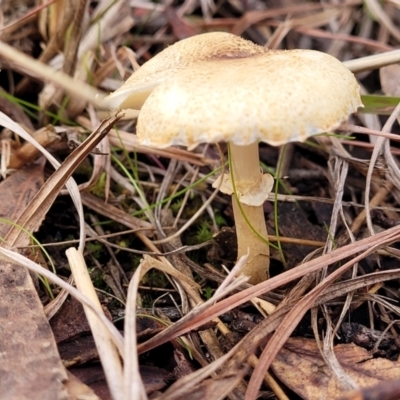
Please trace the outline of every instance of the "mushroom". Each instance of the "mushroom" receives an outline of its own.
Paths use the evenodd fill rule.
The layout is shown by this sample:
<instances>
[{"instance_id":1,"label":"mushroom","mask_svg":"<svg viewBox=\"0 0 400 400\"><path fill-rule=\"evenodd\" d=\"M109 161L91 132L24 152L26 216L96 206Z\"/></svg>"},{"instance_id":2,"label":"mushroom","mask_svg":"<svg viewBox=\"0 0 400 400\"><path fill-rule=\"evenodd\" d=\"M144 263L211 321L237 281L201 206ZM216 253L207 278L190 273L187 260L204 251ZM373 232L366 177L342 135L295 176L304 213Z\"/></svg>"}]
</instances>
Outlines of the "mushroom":
<instances>
[{"instance_id":1,"label":"mushroom","mask_svg":"<svg viewBox=\"0 0 400 400\"><path fill-rule=\"evenodd\" d=\"M146 99L154 88L174 75L179 71L186 68L195 62L223 58L241 58L257 54L265 53L266 49L262 47L233 34L221 32L212 32L191 37L178 42L164 50L148 61L140 68L129 77L127 81L117 90L105 98L105 107L111 109L119 108L140 109Z\"/></svg>"},{"instance_id":2,"label":"mushroom","mask_svg":"<svg viewBox=\"0 0 400 400\"><path fill-rule=\"evenodd\" d=\"M361 105L359 87L352 73L336 59L326 54L308 50L271 51L231 34L219 32L214 32L195 36L181 41L163 51L146 63L128 79L122 87L106 98L106 105L110 108L143 108L139 115L137 129L138 139L145 145L162 148L173 145L195 146L200 143L226 141L230 143L232 181L228 175L221 176L223 192L232 194L233 208L238 241L238 257L249 254L243 273L250 276L250 283L257 283L268 278L269 262L269 247L266 241L267 233L262 205L271 189L273 182L271 175L261 173L259 165L258 142L262 141L274 145L279 145L292 141L302 141L312 135L333 130Z\"/></svg>"},{"instance_id":3,"label":"mushroom","mask_svg":"<svg viewBox=\"0 0 400 400\"><path fill-rule=\"evenodd\" d=\"M176 145L192 147L205 142L215 143L223 141L229 142L233 182L227 177L222 177L225 192L231 193L238 243L238 258L248 253L248 258L242 272L250 277L249 282L256 284L268 278L269 264L269 251L263 205L272 186L272 179L260 172L258 146L259 140L275 146L294 141L303 141L312 135L334 130L362 105L357 82L352 73L336 58L320 52L309 50L290 50L286 51L260 51L242 58L218 56L208 57L204 60L186 64L167 79L153 90L143 105L138 118L137 129L138 138L142 145L161 148Z\"/></svg>"}]
</instances>

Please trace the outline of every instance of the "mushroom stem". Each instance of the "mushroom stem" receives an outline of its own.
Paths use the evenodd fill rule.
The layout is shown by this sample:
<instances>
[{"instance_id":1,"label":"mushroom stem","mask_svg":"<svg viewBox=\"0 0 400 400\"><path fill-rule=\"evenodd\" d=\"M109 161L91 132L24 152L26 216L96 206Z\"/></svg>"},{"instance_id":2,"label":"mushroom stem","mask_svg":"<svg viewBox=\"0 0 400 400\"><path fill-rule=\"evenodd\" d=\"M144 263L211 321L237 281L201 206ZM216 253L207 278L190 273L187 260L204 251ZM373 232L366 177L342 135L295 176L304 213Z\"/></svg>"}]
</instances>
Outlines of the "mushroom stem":
<instances>
[{"instance_id":1,"label":"mushroom stem","mask_svg":"<svg viewBox=\"0 0 400 400\"><path fill-rule=\"evenodd\" d=\"M251 206L241 203L240 208L234 193L232 196L232 203L236 229L238 245L238 259L242 256L248 254L249 258L242 270L243 274L249 276L249 283L256 284L269 278L269 246L267 242L268 236L265 220L263 206ZM247 188L253 188L259 186L262 175L259 164L259 155L257 143L245 146L237 146L230 142L230 149L231 165L236 191L243 194Z\"/></svg>"}]
</instances>

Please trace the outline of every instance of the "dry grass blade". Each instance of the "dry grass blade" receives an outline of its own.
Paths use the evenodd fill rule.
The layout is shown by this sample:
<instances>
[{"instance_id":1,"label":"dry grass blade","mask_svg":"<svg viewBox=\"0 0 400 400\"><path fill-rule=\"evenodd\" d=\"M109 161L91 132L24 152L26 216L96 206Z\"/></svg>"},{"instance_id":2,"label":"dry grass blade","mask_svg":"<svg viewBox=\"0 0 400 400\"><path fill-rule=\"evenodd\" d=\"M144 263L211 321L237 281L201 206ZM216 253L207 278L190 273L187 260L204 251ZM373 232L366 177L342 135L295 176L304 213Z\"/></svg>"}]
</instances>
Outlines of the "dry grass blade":
<instances>
[{"instance_id":1,"label":"dry grass blade","mask_svg":"<svg viewBox=\"0 0 400 400\"><path fill-rule=\"evenodd\" d=\"M379 248L399 239L400 237L400 228L396 228L388 235L384 232L386 235L380 240L373 241L370 247L350 261L345 264L330 275L294 306L284 319L276 332L266 346L259 360L259 362L250 380L249 386L246 395L246 400L255 400L262 382L264 371L268 369L279 350L291 334L306 312L308 310L315 305L315 301L325 288L331 284L357 262L361 260Z\"/></svg>"},{"instance_id":2,"label":"dry grass blade","mask_svg":"<svg viewBox=\"0 0 400 400\"><path fill-rule=\"evenodd\" d=\"M374 167L377 161L379 155L384 144L389 140L383 137L379 137L377 140L373 151L368 169L365 192L365 211L367 224L370 234L373 235L374 231L372 224L370 213L370 195L370 189ZM390 180L387 187L387 193L392 189L392 183L396 183L400 186L400 182L396 182L394 174L395 173L391 174L391 172L397 172L398 168L397 165L389 151L389 154L386 154L386 161L389 167L389 175ZM383 133L384 132L390 131L400 111L400 103L399 103L387 121L382 129ZM383 194L385 196L385 189Z\"/></svg>"},{"instance_id":3,"label":"dry grass blade","mask_svg":"<svg viewBox=\"0 0 400 400\"><path fill-rule=\"evenodd\" d=\"M84 306L86 316L90 325L102 365L108 384L111 394L114 399L119 399L123 397L123 390L122 367L120 358L112 337L109 331L97 317L98 314L103 313L102 307L96 293L92 282L84 259L82 253L73 248L69 248L66 253L73 276L78 290L89 298L96 307L98 311L97 315L93 313L90 308Z\"/></svg>"},{"instance_id":4,"label":"dry grass blade","mask_svg":"<svg viewBox=\"0 0 400 400\"><path fill-rule=\"evenodd\" d=\"M400 31L393 22L390 18L385 12L377 0L365 0L365 4L368 9L379 22L398 40L400 41Z\"/></svg>"},{"instance_id":5,"label":"dry grass blade","mask_svg":"<svg viewBox=\"0 0 400 400\"><path fill-rule=\"evenodd\" d=\"M174 384L162 395L157 398L157 400L165 400L180 399L189 393L193 393L193 389L197 387L201 382L224 365L224 363L232 357L235 351L235 347L223 356L207 366L200 369L191 374L184 377ZM209 392L207 397L202 392L202 398L216 400L221 398L219 392L215 398ZM235 387L232 385L228 385L228 387L223 387L225 395ZM238 380L242 378L242 374L246 371L243 369L237 373L239 379ZM242 359L236 365L236 367L240 365L246 360ZM238 370L238 368L234 369Z\"/></svg>"},{"instance_id":6,"label":"dry grass blade","mask_svg":"<svg viewBox=\"0 0 400 400\"><path fill-rule=\"evenodd\" d=\"M52 4L58 1L59 0L50 0L34 8L29 12L22 17L17 20L12 22L7 25L0 28L0 32L3 34L10 34L15 30L19 28L28 20L34 17L38 13L42 10L48 7Z\"/></svg>"},{"instance_id":7,"label":"dry grass blade","mask_svg":"<svg viewBox=\"0 0 400 400\"><path fill-rule=\"evenodd\" d=\"M147 396L139 370L139 363L137 349L136 324L136 310L138 287L141 280L147 268L142 268L143 262L137 269L129 285L127 299L127 304L125 320L125 327L124 370L124 375L123 379L124 383L125 400L147 400Z\"/></svg>"},{"instance_id":8,"label":"dry grass blade","mask_svg":"<svg viewBox=\"0 0 400 400\"><path fill-rule=\"evenodd\" d=\"M342 124L338 129L338 130L349 131L355 133L359 133L367 135L374 135L380 137L384 137L391 140L396 141L400 141L400 137L397 135L398 134L385 132L354 125L346 124Z\"/></svg>"},{"instance_id":9,"label":"dry grass blade","mask_svg":"<svg viewBox=\"0 0 400 400\"><path fill-rule=\"evenodd\" d=\"M70 367L69 360L84 362L85 356L77 356L81 332L93 332L99 351L93 345L91 357L99 357L107 377L104 386L115 400L245 399L253 399L258 395L288 400L294 393L301 398L328 393L326 381L343 380L351 367L328 342L338 344L352 340L344 325L362 324L382 337L369 348L375 355L399 358L399 342L386 348L400 333L399 281L400 206L399 127L381 129L396 106L397 74L386 82L378 67L400 63L400 2L396 0L297 1L237 0L139 0L93 1L43 0L41 6L30 0L4 0L0 12L0 123L1 179L8 179L14 169L28 166L36 179L37 195L23 196L32 183L29 176L20 193L4 181L2 200L24 212L13 213L5 206L2 213L19 225L11 228L0 250L2 311L0 315L1 346L6 343L0 372L17 384L29 380L28 397L54 400L69 389L63 384L69 380L58 353L68 364L68 369L85 383L92 379L79 374L89 365ZM291 153L262 143L256 155L243 157L243 168L254 161L256 171L276 172L276 189L262 206L256 221L267 221L270 229L272 278L253 287L236 276L234 264L243 253L234 232L235 224L228 196L211 192L218 171L225 168L226 142L218 146L199 143L194 151L176 147L155 150L138 143L145 109L127 110L123 118L111 118L103 95L119 88L132 73L138 77L144 65L182 39L207 32L234 33L266 50L311 49L339 59L345 72L356 74L355 94L360 87L365 107L329 136L291 145ZM66 252L73 271L79 266L89 287L89 300L81 278L76 277L78 290L40 266L41 248L28 242L31 231L46 250L58 273L68 275L64 251L70 245L79 247ZM218 110L211 102L223 92L216 88L229 77L205 73L205 79L215 84L201 95L208 110ZM151 78L138 84L138 99L154 98L162 79L159 70ZM234 52L230 46L220 60L214 52L210 66L239 57L241 65L247 66L245 51ZM263 84L255 80L238 98L252 97L259 88L270 87L270 78ZM219 115L255 120L254 109L240 113L233 107ZM108 119L80 148L72 152L71 132L78 143L104 119ZM186 84L161 104L173 109L172 99L194 82L190 73ZM49 131L56 133L57 143L35 140L37 134ZM315 385L313 364L330 378ZM250 74L249 67L228 87L237 88ZM62 302L70 292L85 308L91 328L75 300ZM55 324L61 320L74 328L73 336L66 338L66 329ZM327 98L318 85L312 94L308 109L320 93ZM296 96L296 81L287 80L291 95ZM190 88L190 94L206 86L204 81ZM296 123L300 119L295 107L288 107ZM285 339L295 330L298 337L294 343ZM162 114L161 105L151 115L151 121ZM42 368L28 369L44 360L50 361ZM29 163L35 162L43 167L35 173ZM390 378L383 373L372 377L375 381ZM42 336L35 336L35 327L44 327ZM35 273L46 277L35 286ZM184 67L183 53L177 54L178 64ZM96 297L86 269L98 289ZM279 120L274 112L268 119L273 124ZM287 99L274 102L282 110ZM66 192L65 186L72 197L55 197ZM137 315L139 308L152 317ZM233 94L221 104L231 104ZM317 341L301 337L314 334ZM73 347L74 357L64 355ZM96 150L90 150L107 134ZM83 392L69 397L86 397ZM50 345L41 352L44 341ZM327 338L324 347L319 337ZM122 233L121 226L131 229ZM198 132L204 133L204 122Z\"/></svg>"},{"instance_id":10,"label":"dry grass blade","mask_svg":"<svg viewBox=\"0 0 400 400\"><path fill-rule=\"evenodd\" d=\"M134 277L131 281L128 296L132 300L128 302L131 308L127 310L126 319L125 366L124 375L125 377L124 382L125 393L128 399L147 399L145 393L142 389L142 383L138 369L137 356L137 351L135 327L135 302L137 287L140 281L147 272L152 268L156 268L192 286L191 280L168 264L157 260L149 256L144 256L140 266L136 271ZM195 373L186 381L188 385L192 387L196 382L193 377L199 380L203 379L215 371L227 357L223 356L218 361ZM226 288L221 295L217 295L216 298L224 296L243 282L245 278L241 278ZM180 380L177 388L178 392L182 391L183 382ZM204 305L200 305L197 309L202 309ZM214 299L210 299L208 303L212 303ZM166 399L171 398L165 393ZM174 392L173 386L169 391Z\"/></svg>"},{"instance_id":11,"label":"dry grass blade","mask_svg":"<svg viewBox=\"0 0 400 400\"><path fill-rule=\"evenodd\" d=\"M157 399L161 400L180 400L187 396L187 392L192 393L190 396L191 400L200 400L204 399L215 400L222 400L227 398L235 387L237 387L245 375L247 370L238 366L238 368L231 367L230 371L219 376L218 378L204 379L199 384L194 387L197 389L193 392L191 389L192 384L188 387L185 386L181 387L175 387L175 392L170 391Z\"/></svg>"},{"instance_id":12,"label":"dry grass blade","mask_svg":"<svg viewBox=\"0 0 400 400\"><path fill-rule=\"evenodd\" d=\"M141 277L143 277L150 269L155 268L168 274L181 281L185 283L193 290L198 290L200 287L189 277L184 274L173 267L167 262L163 262L152 257L147 255L144 255L140 265L142 266Z\"/></svg>"},{"instance_id":13,"label":"dry grass blade","mask_svg":"<svg viewBox=\"0 0 400 400\"><path fill-rule=\"evenodd\" d=\"M41 79L41 80L51 82L55 85L63 89L67 93L76 98L85 100L101 108L103 107L103 100L105 94L89 85L83 82L79 82L72 78L68 75L60 71L56 71L50 67L26 55L3 42L0 42L0 56L14 63L16 68L20 71Z\"/></svg>"},{"instance_id":14,"label":"dry grass blade","mask_svg":"<svg viewBox=\"0 0 400 400\"><path fill-rule=\"evenodd\" d=\"M330 286L326 289L323 295L316 300L317 304L328 303L334 299L345 295L350 292L382 282L390 280L397 279L399 275L399 270L395 270L391 271L384 271L372 273L367 275L361 276L337 283Z\"/></svg>"},{"instance_id":15,"label":"dry grass blade","mask_svg":"<svg viewBox=\"0 0 400 400\"><path fill-rule=\"evenodd\" d=\"M115 146L124 148L129 151L134 151L145 154L153 154L161 157L165 157L185 162L188 162L194 165L202 166L215 163L215 161L204 157L203 155L178 148L171 147L166 149L153 149L140 145L136 136L128 132L122 131L111 130L109 137L110 143Z\"/></svg>"},{"instance_id":16,"label":"dry grass blade","mask_svg":"<svg viewBox=\"0 0 400 400\"><path fill-rule=\"evenodd\" d=\"M400 62L400 50L395 50L379 54L355 59L343 62L343 64L347 67L354 73L360 73L366 71L374 70L379 68L385 66L393 64Z\"/></svg>"},{"instance_id":17,"label":"dry grass blade","mask_svg":"<svg viewBox=\"0 0 400 400\"><path fill-rule=\"evenodd\" d=\"M266 19L283 15L293 15L297 13L308 13L319 10L322 8L321 4L304 3L306 4L294 4L282 7L277 7L269 10L263 11L248 11L236 22L231 31L233 33L237 35L242 35L244 31L253 25ZM332 9L336 8L335 6L331 6L328 8Z\"/></svg>"},{"instance_id":18,"label":"dry grass blade","mask_svg":"<svg viewBox=\"0 0 400 400\"><path fill-rule=\"evenodd\" d=\"M400 232L400 227L394 227L383 232L379 233L372 238L366 238L340 248L322 256L317 259L309 261L292 270L283 273L266 281L235 294L226 299L219 302L202 310L196 309L175 324L148 341L138 346L138 351L142 353L162 344L174 337L184 334L193 329L197 328L211 319L252 299L296 279L325 267L327 265L335 263L360 252L372 253L371 246L381 242L381 246L395 241L399 238Z\"/></svg>"},{"instance_id":19,"label":"dry grass blade","mask_svg":"<svg viewBox=\"0 0 400 400\"><path fill-rule=\"evenodd\" d=\"M50 281L56 284L73 296L80 302L88 307L92 310L108 329L112 336L121 356L123 356L123 339L120 333L110 321L105 316L103 312L99 313L95 304L75 288L51 272L36 263L21 255L11 250L0 247L0 253L5 256L5 260L11 260L20 265L21 265L21 268L25 267L34 272L46 278Z\"/></svg>"},{"instance_id":20,"label":"dry grass blade","mask_svg":"<svg viewBox=\"0 0 400 400\"><path fill-rule=\"evenodd\" d=\"M176 334L178 332L186 333L202 325L220 314L221 313L215 313L212 317L208 318L208 309L213 308L212 304L224 297L230 292L241 285L248 280L243 276L239 276L231 285L227 286L225 290L202 304L200 304L178 322L165 330L148 341L138 346L138 351L140 355L143 352L147 351L180 335L180 333ZM192 323L199 317L203 316L206 315L201 321L201 323Z\"/></svg>"},{"instance_id":21,"label":"dry grass blade","mask_svg":"<svg viewBox=\"0 0 400 400\"><path fill-rule=\"evenodd\" d=\"M23 268L0 256L0 294L1 300L0 327L0 346L2 350L0 373L2 379L0 394L7 394L7 398L29 398L33 390L40 397L50 396L58 398L63 396L63 382L66 378L66 374L58 355L57 348L30 274ZM36 165L20 170L0 183L0 194L1 214L8 218L1 218L0 229L0 236L4 237L12 224L27 206L31 198L43 184L44 180L43 171L44 163L40 162ZM24 235L23 244L28 246L30 239L28 235ZM32 368L33 363L37 368Z\"/></svg>"},{"instance_id":22,"label":"dry grass blade","mask_svg":"<svg viewBox=\"0 0 400 400\"><path fill-rule=\"evenodd\" d=\"M279 308L271 315L262 321L234 347L235 352L231 362L235 363L239 360L249 356L249 362L251 362L251 355L253 347L263 341L271 333L276 330L286 316L298 302L297 298ZM316 299L316 305L320 305L331 301L339 296L343 296L350 292L370 285L375 282L393 279L397 279L400 273L400 269L393 271L388 271L356 278L327 287L323 295ZM254 362L254 367L258 364ZM227 367L229 370L229 363Z\"/></svg>"},{"instance_id":23,"label":"dry grass blade","mask_svg":"<svg viewBox=\"0 0 400 400\"><path fill-rule=\"evenodd\" d=\"M17 224L28 231L32 231L37 226L37 222L42 220L53 202L76 168L87 156L109 131L114 123L118 122L119 115L103 122L95 132L79 147L73 152L48 180L29 205L24 211L18 219ZM18 239L21 235L21 231L19 227L13 226L8 233L6 239L6 243L11 246L18 246Z\"/></svg>"},{"instance_id":24,"label":"dry grass blade","mask_svg":"<svg viewBox=\"0 0 400 400\"><path fill-rule=\"evenodd\" d=\"M70 177L72 173L82 160L101 139L107 132L107 128L99 133L95 133L80 150L75 151L74 155L54 173L44 186L38 191L28 205L19 216L14 225L12 225L5 238L2 247L9 246L27 246L27 237L26 232L32 232L38 229L48 210L61 189ZM32 349L36 349L36 343L39 339L34 332L38 335L44 332L49 332L50 328L44 314L43 309L28 272L25 268L18 268L7 259L3 264L1 277L3 283L1 287L5 311L11 307L16 311L23 312L18 309L28 302L32 318L29 322L29 330L26 321L19 319L8 325L9 335L14 336L16 345L21 339L19 335L11 329L21 330L20 324L24 322L26 332L32 331L32 327L42 326L42 330L33 331L31 339L32 343ZM29 354L22 355L15 352L15 356L22 366L32 361ZM48 349L46 355L52 350L56 353L54 339L48 339ZM52 360L54 373L60 370L56 364L61 362L54 354ZM57 379L61 382L66 379L60 375ZM18 307L11 304L18 299ZM19 343L19 347L23 348L24 343ZM3 122L8 117L2 116ZM4 284L8 281L13 284ZM6 362L7 368L11 365ZM14 252L15 257L20 256ZM22 386L21 390L27 389ZM9 251L4 249L3 253ZM116 117L112 122L117 121Z\"/></svg>"},{"instance_id":25,"label":"dry grass blade","mask_svg":"<svg viewBox=\"0 0 400 400\"><path fill-rule=\"evenodd\" d=\"M52 165L55 169L59 168L60 164L53 155L52 155L28 133L28 132L6 115L0 111L0 125L4 126L14 132L29 143L31 144L40 151ZM78 187L75 181L71 178L66 181L65 185L69 191L69 192L78 213L80 224L80 242L79 246L82 250L84 246L84 238L85 234L84 227L84 221L83 210Z\"/></svg>"}]
</instances>

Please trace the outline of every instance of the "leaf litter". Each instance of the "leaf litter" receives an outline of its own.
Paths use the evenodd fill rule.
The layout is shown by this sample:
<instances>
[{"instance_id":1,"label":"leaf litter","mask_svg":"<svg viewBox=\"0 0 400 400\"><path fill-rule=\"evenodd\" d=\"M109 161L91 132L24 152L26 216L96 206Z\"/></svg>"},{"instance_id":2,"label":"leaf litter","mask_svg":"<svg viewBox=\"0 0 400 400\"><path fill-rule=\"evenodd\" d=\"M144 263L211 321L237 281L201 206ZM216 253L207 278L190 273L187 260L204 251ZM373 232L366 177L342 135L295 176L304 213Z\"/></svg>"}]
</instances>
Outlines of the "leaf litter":
<instances>
[{"instance_id":1,"label":"leaf litter","mask_svg":"<svg viewBox=\"0 0 400 400\"><path fill-rule=\"evenodd\" d=\"M398 286L400 173L398 167L398 80L400 8L396 2L354 1L324 3L223 0L82 2L50 1L38 6L23 0L16 5L6 0L2 8L0 93L1 171L2 258L1 263L2 319L0 341L3 350L2 375L8 378L0 389L0 398L63 398L164 399L197 398L218 399L293 398L353 398L374 393L379 399L399 397L398 372ZM263 144L260 149L261 162L278 180L264 207L272 244L286 243L271 255L272 278L253 287L231 272L235 258L235 235L225 230L234 223L228 197L211 190L226 149L203 145L191 151L178 148L155 150L141 146L133 133L136 113L111 117L102 107L103 96L118 88L131 73L165 47L194 34L219 30L231 32L273 49L309 48L324 51L340 59L357 75L367 108L341 127L339 136L323 136L283 151ZM84 305L87 320L64 311L69 293ZM52 322L54 318L76 329L60 336ZM66 131L74 134L78 147L70 152ZM160 322L143 330L143 318L157 318ZM81 347L72 354L74 340L82 341ZM37 235L43 247L38 247L31 235ZM208 251L215 240L220 249ZM148 317L136 316L144 308ZM58 275L51 273L50 258ZM28 269L47 279L47 284ZM67 187L73 202L65 197ZM50 326L58 340L59 353Z\"/></svg>"}]
</instances>

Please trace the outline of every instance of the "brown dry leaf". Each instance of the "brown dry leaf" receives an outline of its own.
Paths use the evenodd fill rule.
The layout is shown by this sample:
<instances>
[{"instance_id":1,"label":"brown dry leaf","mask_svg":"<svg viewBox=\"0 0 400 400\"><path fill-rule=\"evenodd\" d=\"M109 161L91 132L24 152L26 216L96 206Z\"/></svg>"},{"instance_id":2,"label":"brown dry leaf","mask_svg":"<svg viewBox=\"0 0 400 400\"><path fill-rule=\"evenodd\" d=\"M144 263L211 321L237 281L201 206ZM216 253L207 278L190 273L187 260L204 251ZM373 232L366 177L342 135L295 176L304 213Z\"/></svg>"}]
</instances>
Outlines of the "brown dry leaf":
<instances>
[{"instance_id":1,"label":"brown dry leaf","mask_svg":"<svg viewBox=\"0 0 400 400\"><path fill-rule=\"evenodd\" d=\"M83 307L79 301L72 297L71 297L63 304L55 316L50 320L50 324L57 343L72 340L85 334L90 333L90 327L84 312Z\"/></svg>"},{"instance_id":2,"label":"brown dry leaf","mask_svg":"<svg viewBox=\"0 0 400 400\"><path fill-rule=\"evenodd\" d=\"M92 335L88 335L86 336L82 336L70 341L58 344L58 349L63 363L65 367L69 369L72 367L78 367L91 362L99 360L98 352Z\"/></svg>"},{"instance_id":3,"label":"brown dry leaf","mask_svg":"<svg viewBox=\"0 0 400 400\"><path fill-rule=\"evenodd\" d=\"M0 317L0 332L2 355L2 362L0 366L0 374L2 378L1 399L19 398L24 399L32 398L33 392L35 398L54 400L68 398L62 383L68 379L58 354L56 344L39 298L28 270L12 262L2 261L0 268L0 295L2 302ZM107 133L112 124L118 120L118 117L107 121L92 136L70 155L64 163L40 189L37 181L31 176L33 184L30 188L28 179L25 191L20 192L14 188L8 186L15 175L5 181L0 193L9 198L4 198L3 204L13 204L16 208L7 211L7 216L18 224L10 227L4 242L11 246L27 246L30 240L27 234L20 229L21 225L28 231L34 231L38 229L43 219L54 200L74 170ZM20 181L14 185L22 185ZM12 197L15 192L18 196Z\"/></svg>"},{"instance_id":4,"label":"brown dry leaf","mask_svg":"<svg viewBox=\"0 0 400 400\"><path fill-rule=\"evenodd\" d=\"M44 182L43 172L44 164L42 161L40 164L30 166L18 171L0 183L0 217L11 221L15 221L30 202L33 196L37 193ZM1 222L0 227L0 236L4 237L10 229L10 225Z\"/></svg>"},{"instance_id":5,"label":"brown dry leaf","mask_svg":"<svg viewBox=\"0 0 400 400\"><path fill-rule=\"evenodd\" d=\"M27 399L31 397L33 392L39 399L66 399L67 395L63 388L62 382L67 378L65 371L59 359L56 346L51 330L43 313L43 308L28 272L19 266L5 262L0 263L0 290L2 302L0 316L0 342L1 354L0 373L1 379L0 398L5 400L15 398ZM43 163L20 170L12 175L0 184L0 213L4 219L16 221L43 184ZM10 225L3 222L0 226L0 233L3 237L10 229Z\"/></svg>"},{"instance_id":6,"label":"brown dry leaf","mask_svg":"<svg viewBox=\"0 0 400 400\"><path fill-rule=\"evenodd\" d=\"M271 366L275 374L281 381L302 398L311 400L332 399L339 399L345 391L336 380L326 365L320 353L314 340L302 338L290 338L279 353ZM394 379L400 375L400 363L380 358L372 358L368 351L353 344L341 344L334 348L335 354L344 370L359 387L371 386L385 380Z\"/></svg>"}]
</instances>

